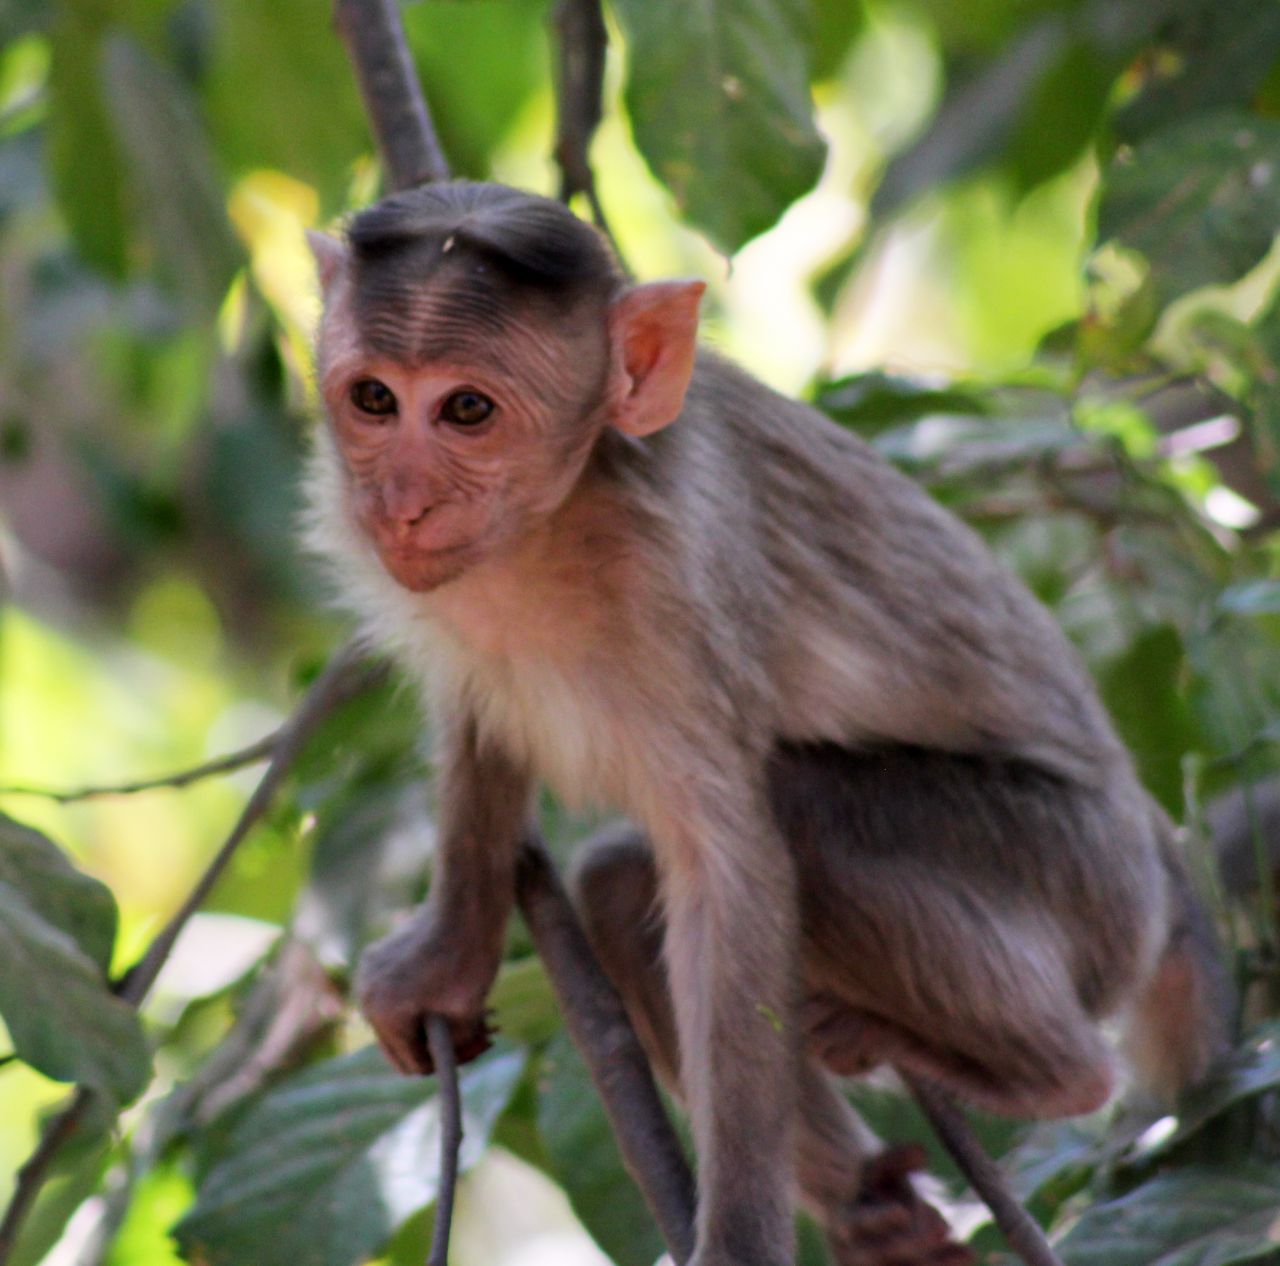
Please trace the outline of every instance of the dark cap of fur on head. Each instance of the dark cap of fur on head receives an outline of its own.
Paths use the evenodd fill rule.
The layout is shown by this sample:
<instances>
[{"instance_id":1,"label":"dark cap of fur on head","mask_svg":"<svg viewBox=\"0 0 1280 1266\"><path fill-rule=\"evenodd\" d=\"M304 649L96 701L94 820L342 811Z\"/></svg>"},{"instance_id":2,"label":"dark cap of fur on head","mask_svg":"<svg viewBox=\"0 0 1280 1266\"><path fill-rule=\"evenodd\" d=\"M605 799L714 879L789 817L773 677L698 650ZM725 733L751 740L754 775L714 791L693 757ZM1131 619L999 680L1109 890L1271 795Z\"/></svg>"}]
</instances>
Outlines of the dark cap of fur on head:
<instances>
[{"instance_id":1,"label":"dark cap of fur on head","mask_svg":"<svg viewBox=\"0 0 1280 1266\"><path fill-rule=\"evenodd\" d=\"M557 202L497 184L459 181L426 185L391 196L357 215L346 229L354 263L355 317L372 346L400 359L431 355L424 339L460 336L466 330L495 334L522 305L542 299L567 307L586 297L606 302L621 285L621 273L602 235ZM433 294L431 330L422 330L416 303L429 286Z\"/></svg>"}]
</instances>

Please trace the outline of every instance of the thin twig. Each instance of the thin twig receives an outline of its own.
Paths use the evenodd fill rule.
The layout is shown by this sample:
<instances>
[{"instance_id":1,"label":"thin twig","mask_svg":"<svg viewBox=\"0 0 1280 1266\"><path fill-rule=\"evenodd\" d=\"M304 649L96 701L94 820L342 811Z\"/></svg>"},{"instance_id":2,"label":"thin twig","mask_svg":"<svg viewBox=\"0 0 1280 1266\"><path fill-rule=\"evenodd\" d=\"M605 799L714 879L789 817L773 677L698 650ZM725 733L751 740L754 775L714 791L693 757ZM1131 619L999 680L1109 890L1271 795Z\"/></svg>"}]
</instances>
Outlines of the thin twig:
<instances>
[{"instance_id":1,"label":"thin twig","mask_svg":"<svg viewBox=\"0 0 1280 1266\"><path fill-rule=\"evenodd\" d=\"M361 663L366 652L352 641L339 650L280 731L270 763L231 832L183 904L149 946L143 958L128 971L116 987L120 997L135 1006L146 996L187 922L205 902L243 840L265 812L312 732L335 708L381 681L387 672L384 664Z\"/></svg>"},{"instance_id":2,"label":"thin twig","mask_svg":"<svg viewBox=\"0 0 1280 1266\"><path fill-rule=\"evenodd\" d=\"M997 1226L1011 1249L1029 1266L1063 1266L1039 1225L1013 1196L999 1168L985 1151L964 1114L947 1093L930 1080L898 1070L934 1131L975 1191L987 1205Z\"/></svg>"},{"instance_id":3,"label":"thin twig","mask_svg":"<svg viewBox=\"0 0 1280 1266\"><path fill-rule=\"evenodd\" d=\"M350 642L335 655L278 734L271 762L228 838L205 871L184 904L152 942L142 959L115 984L115 993L135 1008L140 1004L166 962L183 927L208 896L239 845L266 810L299 753L319 724L339 705L374 685L385 674L385 665L362 663L363 650ZM93 1089L78 1087L67 1108L51 1121L34 1152L19 1172L11 1201L0 1224L0 1266L8 1261L22 1223L43 1186L58 1152L79 1126L94 1096Z\"/></svg>"},{"instance_id":4,"label":"thin twig","mask_svg":"<svg viewBox=\"0 0 1280 1266\"><path fill-rule=\"evenodd\" d=\"M426 1022L428 1048L438 1077L441 1123L440 1168L434 1228L428 1266L447 1266L448 1249L456 1195L460 1150L463 1134L461 1100L453 1039L447 1019L437 1015L430 1015Z\"/></svg>"},{"instance_id":5,"label":"thin twig","mask_svg":"<svg viewBox=\"0 0 1280 1266\"><path fill-rule=\"evenodd\" d=\"M648 1204L674 1260L682 1264L691 1258L694 1242L695 1185L690 1168L655 1085L649 1062L617 993L599 965L541 840L532 836L523 847L517 879L518 902L533 942L544 964L561 1007L569 1034L582 1056L608 1116L623 1162Z\"/></svg>"},{"instance_id":6,"label":"thin twig","mask_svg":"<svg viewBox=\"0 0 1280 1266\"><path fill-rule=\"evenodd\" d=\"M0 786L0 795L29 796L48 799L60 804L68 804L96 798L130 795L162 788L180 789L204 779L237 770L270 757L282 731L278 730L239 750L187 769L147 779L112 785L91 785L73 789L58 789L28 785Z\"/></svg>"},{"instance_id":7,"label":"thin twig","mask_svg":"<svg viewBox=\"0 0 1280 1266\"><path fill-rule=\"evenodd\" d=\"M557 32L557 136L554 154L561 173L560 200L567 203L578 193L585 194L597 226L613 241L597 192L593 170L589 161L590 144L603 115L603 87L608 36L599 0L559 0L552 19Z\"/></svg>"},{"instance_id":8,"label":"thin twig","mask_svg":"<svg viewBox=\"0 0 1280 1266\"><path fill-rule=\"evenodd\" d=\"M395 189L408 189L427 182L449 179L449 167L439 143L406 40L397 0L334 0L334 21L353 65L389 184Z\"/></svg>"}]
</instances>

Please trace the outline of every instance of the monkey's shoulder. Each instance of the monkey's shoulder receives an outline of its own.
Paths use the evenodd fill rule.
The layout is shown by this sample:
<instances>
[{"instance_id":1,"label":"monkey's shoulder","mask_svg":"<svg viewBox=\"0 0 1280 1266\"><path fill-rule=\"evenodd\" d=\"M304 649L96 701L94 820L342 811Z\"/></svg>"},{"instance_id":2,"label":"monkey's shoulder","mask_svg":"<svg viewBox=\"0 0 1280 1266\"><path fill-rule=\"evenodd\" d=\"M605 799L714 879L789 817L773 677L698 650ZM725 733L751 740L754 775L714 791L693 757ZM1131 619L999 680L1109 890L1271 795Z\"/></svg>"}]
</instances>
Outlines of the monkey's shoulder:
<instances>
[{"instance_id":1,"label":"monkey's shoulder","mask_svg":"<svg viewBox=\"0 0 1280 1266\"><path fill-rule=\"evenodd\" d=\"M714 356L701 359L689 400L690 453L735 491L723 500L724 514L736 516L735 531L724 537L721 572L731 576L742 553L751 551L769 579L744 603L728 614L735 630L756 626L769 651L780 735L850 742L883 739L940 748L1022 755L1066 774L1084 776L1123 757L1083 664L1052 616L972 530L862 440L812 408L773 392L737 368Z\"/></svg>"}]
</instances>

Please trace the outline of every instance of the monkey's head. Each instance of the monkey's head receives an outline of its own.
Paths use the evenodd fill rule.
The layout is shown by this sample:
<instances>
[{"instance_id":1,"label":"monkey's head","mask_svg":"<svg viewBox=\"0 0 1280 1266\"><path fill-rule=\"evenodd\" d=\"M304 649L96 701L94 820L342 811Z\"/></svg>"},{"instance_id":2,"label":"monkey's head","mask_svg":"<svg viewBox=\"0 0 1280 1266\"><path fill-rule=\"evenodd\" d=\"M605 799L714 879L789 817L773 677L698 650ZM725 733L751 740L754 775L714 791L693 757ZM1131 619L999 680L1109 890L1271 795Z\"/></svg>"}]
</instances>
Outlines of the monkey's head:
<instances>
[{"instance_id":1,"label":"monkey's head","mask_svg":"<svg viewBox=\"0 0 1280 1266\"><path fill-rule=\"evenodd\" d=\"M556 202L497 185L456 181L394 195L355 217L343 240L312 233L325 303L318 341L318 375L345 481L349 510L391 577L409 590L428 591L524 539L569 496L605 427L642 437L672 422L680 411L693 367L700 282L674 282L628 287L603 237Z\"/></svg>"}]
</instances>

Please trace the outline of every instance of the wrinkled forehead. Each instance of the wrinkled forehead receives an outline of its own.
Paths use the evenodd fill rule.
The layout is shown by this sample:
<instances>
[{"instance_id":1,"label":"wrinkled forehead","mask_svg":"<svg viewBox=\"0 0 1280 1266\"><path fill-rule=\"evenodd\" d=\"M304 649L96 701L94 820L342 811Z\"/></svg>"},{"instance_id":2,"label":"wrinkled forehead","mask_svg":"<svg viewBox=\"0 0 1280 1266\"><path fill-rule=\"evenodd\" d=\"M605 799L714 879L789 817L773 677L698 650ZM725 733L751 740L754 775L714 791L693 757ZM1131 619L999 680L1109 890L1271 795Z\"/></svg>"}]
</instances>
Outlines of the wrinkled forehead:
<instances>
[{"instance_id":1,"label":"wrinkled forehead","mask_svg":"<svg viewBox=\"0 0 1280 1266\"><path fill-rule=\"evenodd\" d=\"M489 359L501 354L501 348L520 341L520 331L537 318L552 318L555 299L516 283L491 262L467 252L450 250L450 238L442 242L426 243L371 260L355 260L351 277L350 310L358 339L367 351L413 367L439 360Z\"/></svg>"}]
</instances>

